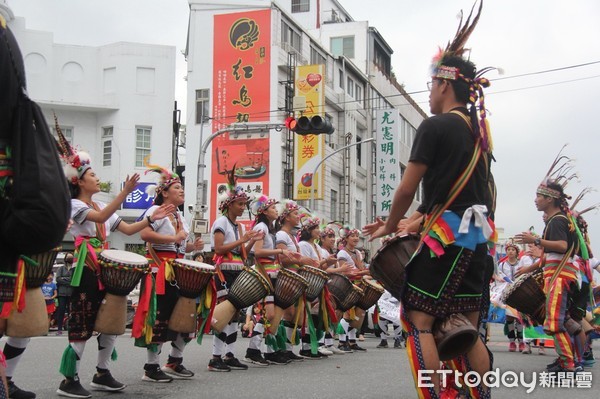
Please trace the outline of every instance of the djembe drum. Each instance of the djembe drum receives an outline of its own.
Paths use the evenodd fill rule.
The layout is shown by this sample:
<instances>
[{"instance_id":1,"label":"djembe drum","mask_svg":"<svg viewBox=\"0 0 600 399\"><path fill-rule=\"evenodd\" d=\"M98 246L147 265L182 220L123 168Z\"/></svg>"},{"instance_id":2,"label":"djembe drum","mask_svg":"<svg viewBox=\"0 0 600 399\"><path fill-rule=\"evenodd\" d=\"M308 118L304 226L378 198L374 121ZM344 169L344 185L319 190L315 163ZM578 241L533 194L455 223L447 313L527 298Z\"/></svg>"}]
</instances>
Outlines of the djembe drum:
<instances>
[{"instance_id":1,"label":"djembe drum","mask_svg":"<svg viewBox=\"0 0 600 399\"><path fill-rule=\"evenodd\" d=\"M301 295L304 293L308 286L307 280L298 274L287 269L281 269L278 274L276 284L274 290L274 302L275 306L273 318L271 321L271 331L277 331L279 325L284 313L284 310L294 305Z\"/></svg>"},{"instance_id":2,"label":"djembe drum","mask_svg":"<svg viewBox=\"0 0 600 399\"><path fill-rule=\"evenodd\" d=\"M450 360L460 355L468 352L476 343L479 335L477 330L463 314L458 313L450 315L444 319L436 321L432 329L440 360L443 361Z\"/></svg>"},{"instance_id":3,"label":"djembe drum","mask_svg":"<svg viewBox=\"0 0 600 399\"><path fill-rule=\"evenodd\" d=\"M144 256L129 252L118 250L104 250L99 254L98 258L101 269L100 278L105 287L106 293L97 314L94 330L100 333L115 335L122 335L125 331L127 320L127 296L136 286L144 275L149 272L148 261Z\"/></svg>"},{"instance_id":4,"label":"djembe drum","mask_svg":"<svg viewBox=\"0 0 600 399\"><path fill-rule=\"evenodd\" d=\"M7 321L6 334L12 337L30 337L41 336L47 334L49 326L45 300L40 287L46 281L47 277L52 271L55 260L62 248L58 247L43 253L27 256L36 262L39 266L25 265L25 282L26 286L25 299L25 307L22 312L12 312Z\"/></svg>"},{"instance_id":5,"label":"djembe drum","mask_svg":"<svg viewBox=\"0 0 600 399\"><path fill-rule=\"evenodd\" d=\"M514 282L505 289L500 300L509 306L528 316L539 325L543 325L545 318L545 305L546 297L543 290L544 283L543 278L543 269L538 269L533 272L524 274L516 278Z\"/></svg>"},{"instance_id":6,"label":"djembe drum","mask_svg":"<svg viewBox=\"0 0 600 399\"><path fill-rule=\"evenodd\" d=\"M374 305L375 305L384 292L384 288L379 284L372 280L363 278L358 285L363 291L363 295L356 304L356 306L366 311Z\"/></svg>"},{"instance_id":7,"label":"djembe drum","mask_svg":"<svg viewBox=\"0 0 600 399\"><path fill-rule=\"evenodd\" d=\"M258 272L247 267L243 267L243 269L230 288L227 299L217 305L214 310L211 322L211 327L219 334L233 317L236 312L257 302L271 293L270 282Z\"/></svg>"},{"instance_id":8,"label":"djembe drum","mask_svg":"<svg viewBox=\"0 0 600 399\"><path fill-rule=\"evenodd\" d=\"M299 275L306 279L308 283L306 290L306 297L307 301L311 302L318 298L322 291L329 278L327 273L320 269L311 266L303 265L298 272Z\"/></svg>"},{"instance_id":9,"label":"djembe drum","mask_svg":"<svg viewBox=\"0 0 600 399\"><path fill-rule=\"evenodd\" d=\"M406 279L406 273L405 269L418 247L420 239L418 235L410 234L409 235L397 236L391 239L382 246L377 252L373 258L369 268L371 275L387 290L396 298L400 300L403 292Z\"/></svg>"},{"instance_id":10,"label":"djembe drum","mask_svg":"<svg viewBox=\"0 0 600 399\"><path fill-rule=\"evenodd\" d=\"M168 326L170 330L181 333L192 333L196 331L196 300L206 288L213 277L215 268L207 264L190 260L180 259L173 259L172 264L175 275L175 284L179 289L179 297L171 315Z\"/></svg>"},{"instance_id":11,"label":"djembe drum","mask_svg":"<svg viewBox=\"0 0 600 399\"><path fill-rule=\"evenodd\" d=\"M329 290L335 301L337 309L345 312L355 306L363 294L363 290L351 282L346 276L336 273L332 273L327 284Z\"/></svg>"}]
</instances>

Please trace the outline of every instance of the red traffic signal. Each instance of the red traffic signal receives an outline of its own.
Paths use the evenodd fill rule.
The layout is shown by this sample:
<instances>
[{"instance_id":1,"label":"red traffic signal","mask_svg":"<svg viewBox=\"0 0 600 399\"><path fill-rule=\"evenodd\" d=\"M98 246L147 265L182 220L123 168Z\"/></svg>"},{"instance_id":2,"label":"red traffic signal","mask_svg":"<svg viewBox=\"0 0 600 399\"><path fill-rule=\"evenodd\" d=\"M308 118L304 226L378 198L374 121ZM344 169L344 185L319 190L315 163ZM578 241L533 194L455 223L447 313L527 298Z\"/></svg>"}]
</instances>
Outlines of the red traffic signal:
<instances>
[{"instance_id":1,"label":"red traffic signal","mask_svg":"<svg viewBox=\"0 0 600 399\"><path fill-rule=\"evenodd\" d=\"M303 116L297 119L290 118L286 119L285 123L288 128L294 132L301 135L317 134L330 134L334 133L335 129L332 125L330 121L318 115L315 115L311 117ZM293 119L292 120L288 122L289 119Z\"/></svg>"}]
</instances>

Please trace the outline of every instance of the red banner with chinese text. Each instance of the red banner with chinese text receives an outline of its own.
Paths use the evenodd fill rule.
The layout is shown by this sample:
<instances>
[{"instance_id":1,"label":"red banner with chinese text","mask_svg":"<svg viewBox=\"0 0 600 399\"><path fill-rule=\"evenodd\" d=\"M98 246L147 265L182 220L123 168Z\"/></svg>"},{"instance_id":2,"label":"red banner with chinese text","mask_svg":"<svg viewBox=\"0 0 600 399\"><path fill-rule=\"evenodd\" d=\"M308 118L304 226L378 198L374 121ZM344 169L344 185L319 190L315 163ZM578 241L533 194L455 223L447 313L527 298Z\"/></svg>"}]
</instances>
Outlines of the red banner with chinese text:
<instances>
[{"instance_id":1,"label":"red banner with chinese text","mask_svg":"<svg viewBox=\"0 0 600 399\"><path fill-rule=\"evenodd\" d=\"M271 10L257 11L218 15L214 16L213 97L213 133L234 122L258 122L270 120L270 94ZM249 195L269 194L269 137L248 139L242 134L239 139L236 134L226 133L212 140L212 158L210 213L211 225L218 214L218 194L223 191L226 183L226 174L234 168L238 183ZM249 221L249 216L246 212L240 221Z\"/></svg>"}]
</instances>

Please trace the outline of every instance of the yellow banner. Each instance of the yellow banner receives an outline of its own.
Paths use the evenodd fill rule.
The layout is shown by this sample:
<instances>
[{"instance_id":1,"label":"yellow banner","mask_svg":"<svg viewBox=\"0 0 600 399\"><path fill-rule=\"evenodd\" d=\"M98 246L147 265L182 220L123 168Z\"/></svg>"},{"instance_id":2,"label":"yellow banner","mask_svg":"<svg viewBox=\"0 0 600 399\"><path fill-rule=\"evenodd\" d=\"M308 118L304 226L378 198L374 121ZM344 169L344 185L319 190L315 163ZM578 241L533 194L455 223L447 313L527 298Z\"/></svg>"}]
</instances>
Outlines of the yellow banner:
<instances>
[{"instance_id":1,"label":"yellow banner","mask_svg":"<svg viewBox=\"0 0 600 399\"><path fill-rule=\"evenodd\" d=\"M325 156L325 139L323 135L301 135L295 134L294 139L294 200L307 200L311 198L311 190L314 190L314 199L323 199L325 175L325 168L323 163L313 176L316 167ZM316 115L324 116L325 94L325 78L324 74L325 64L299 66L296 68L295 85L295 96L302 96L306 98L306 110L296 110L296 118L303 116L309 117Z\"/></svg>"}]
</instances>

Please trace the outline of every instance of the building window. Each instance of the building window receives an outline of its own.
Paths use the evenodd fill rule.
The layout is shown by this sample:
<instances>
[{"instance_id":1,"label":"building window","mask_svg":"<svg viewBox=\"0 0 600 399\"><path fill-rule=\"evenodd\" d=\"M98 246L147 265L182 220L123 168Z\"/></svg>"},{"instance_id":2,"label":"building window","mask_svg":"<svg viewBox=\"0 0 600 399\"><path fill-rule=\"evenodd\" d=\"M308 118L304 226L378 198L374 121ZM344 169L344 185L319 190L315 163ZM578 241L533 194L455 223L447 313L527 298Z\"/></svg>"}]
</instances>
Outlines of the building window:
<instances>
[{"instance_id":1,"label":"building window","mask_svg":"<svg viewBox=\"0 0 600 399\"><path fill-rule=\"evenodd\" d=\"M294 49L301 54L301 38L300 34L293 29L289 24L282 20L281 31L281 42L288 44L288 49Z\"/></svg>"},{"instance_id":2,"label":"building window","mask_svg":"<svg viewBox=\"0 0 600 399\"><path fill-rule=\"evenodd\" d=\"M355 100L361 104L362 104L363 100L363 96L362 85L361 87L357 81L355 88L355 94L354 98L357 99Z\"/></svg>"},{"instance_id":3,"label":"building window","mask_svg":"<svg viewBox=\"0 0 600 399\"><path fill-rule=\"evenodd\" d=\"M347 93L350 97L354 97L354 82L348 75L347 80Z\"/></svg>"},{"instance_id":4,"label":"building window","mask_svg":"<svg viewBox=\"0 0 600 399\"><path fill-rule=\"evenodd\" d=\"M362 225L362 201L358 200L356 200L355 219L355 228L360 228Z\"/></svg>"},{"instance_id":5,"label":"building window","mask_svg":"<svg viewBox=\"0 0 600 399\"><path fill-rule=\"evenodd\" d=\"M73 145L74 134L73 131L73 127L59 126L60 130L61 130L63 135L69 143L72 147ZM56 127L53 127L52 130L54 136L58 139L58 134L56 130ZM49 123L50 127L54 124Z\"/></svg>"},{"instance_id":6,"label":"building window","mask_svg":"<svg viewBox=\"0 0 600 399\"><path fill-rule=\"evenodd\" d=\"M135 167L144 167L144 158L150 155L151 149L151 127L136 127L136 160Z\"/></svg>"},{"instance_id":7,"label":"building window","mask_svg":"<svg viewBox=\"0 0 600 399\"><path fill-rule=\"evenodd\" d=\"M342 89L344 89L344 74L342 69L339 69L339 87Z\"/></svg>"},{"instance_id":8,"label":"building window","mask_svg":"<svg viewBox=\"0 0 600 399\"><path fill-rule=\"evenodd\" d=\"M310 11L310 0L292 0L291 3L291 9L292 13L306 12Z\"/></svg>"},{"instance_id":9,"label":"building window","mask_svg":"<svg viewBox=\"0 0 600 399\"><path fill-rule=\"evenodd\" d=\"M357 162L358 166L362 166L362 139L359 135L358 137L357 135L356 140L358 144L356 146Z\"/></svg>"},{"instance_id":10,"label":"building window","mask_svg":"<svg viewBox=\"0 0 600 399\"><path fill-rule=\"evenodd\" d=\"M326 64L326 60L325 56L320 53L317 49L311 46L310 63L314 65L319 64Z\"/></svg>"},{"instance_id":11,"label":"building window","mask_svg":"<svg viewBox=\"0 0 600 399\"><path fill-rule=\"evenodd\" d=\"M102 133L102 140L103 162L103 167L111 166L112 160L112 146L113 130L113 126L109 127L104 127Z\"/></svg>"},{"instance_id":12,"label":"building window","mask_svg":"<svg viewBox=\"0 0 600 399\"><path fill-rule=\"evenodd\" d=\"M331 192L331 216L332 220L337 221L338 219L338 212L339 206L338 191L332 189Z\"/></svg>"},{"instance_id":13,"label":"building window","mask_svg":"<svg viewBox=\"0 0 600 399\"><path fill-rule=\"evenodd\" d=\"M354 36L350 36L346 37L341 37L331 38L331 53L335 56L339 56L343 55L349 58L354 58Z\"/></svg>"},{"instance_id":14,"label":"building window","mask_svg":"<svg viewBox=\"0 0 600 399\"><path fill-rule=\"evenodd\" d=\"M203 89L199 90L196 90L196 124L203 123L203 117L205 122L206 120L205 118L209 116L210 89Z\"/></svg>"}]
</instances>

